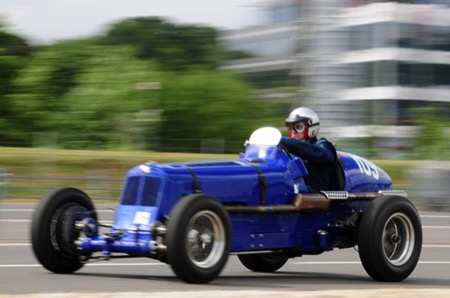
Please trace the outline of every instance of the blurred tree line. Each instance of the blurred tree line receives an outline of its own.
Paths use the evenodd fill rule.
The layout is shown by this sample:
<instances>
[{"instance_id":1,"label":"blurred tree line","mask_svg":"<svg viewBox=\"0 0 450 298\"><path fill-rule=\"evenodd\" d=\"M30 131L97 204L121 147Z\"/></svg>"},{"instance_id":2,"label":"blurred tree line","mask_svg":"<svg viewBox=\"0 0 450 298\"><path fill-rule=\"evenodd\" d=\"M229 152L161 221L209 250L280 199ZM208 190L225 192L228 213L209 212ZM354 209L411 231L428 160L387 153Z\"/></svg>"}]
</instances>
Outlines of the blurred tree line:
<instances>
[{"instance_id":1,"label":"blurred tree line","mask_svg":"<svg viewBox=\"0 0 450 298\"><path fill-rule=\"evenodd\" d=\"M0 27L0 145L29 147L36 143L36 136L40 136L39 142L61 148L88 149L111 149L115 148L144 149L167 151L205 151L236 152L253 129L262 125L279 125L279 118L271 119L279 107L273 103L254 99L252 87L237 75L218 69L225 59L245 54L227 51L219 45L217 29L202 26L173 24L161 18L148 17L123 20L113 25L104 34L90 38L60 42L50 45L32 46L24 39Z\"/></svg>"},{"instance_id":2,"label":"blurred tree line","mask_svg":"<svg viewBox=\"0 0 450 298\"><path fill-rule=\"evenodd\" d=\"M89 38L60 42L50 45L32 46L23 38L10 32L0 24L0 145L19 147L42 145L60 148L83 149L143 149L159 151L205 152L237 152L253 129L263 125L280 126L290 106L255 98L253 86L242 77L218 68L225 60L249 57L248 53L224 50L218 42L219 31L210 27L192 25L174 24L157 17L127 19L113 24L104 34ZM449 157L449 105L445 102L442 106L425 108L416 112L416 124L420 129L413 148L417 158Z\"/></svg>"},{"instance_id":3,"label":"blurred tree line","mask_svg":"<svg viewBox=\"0 0 450 298\"><path fill-rule=\"evenodd\" d=\"M416 158L421 159L429 159L434 160L438 159L443 160L450 160L450 104L446 103L439 105L432 105L420 108L413 111L416 119L415 124L419 129L414 144Z\"/></svg>"}]
</instances>

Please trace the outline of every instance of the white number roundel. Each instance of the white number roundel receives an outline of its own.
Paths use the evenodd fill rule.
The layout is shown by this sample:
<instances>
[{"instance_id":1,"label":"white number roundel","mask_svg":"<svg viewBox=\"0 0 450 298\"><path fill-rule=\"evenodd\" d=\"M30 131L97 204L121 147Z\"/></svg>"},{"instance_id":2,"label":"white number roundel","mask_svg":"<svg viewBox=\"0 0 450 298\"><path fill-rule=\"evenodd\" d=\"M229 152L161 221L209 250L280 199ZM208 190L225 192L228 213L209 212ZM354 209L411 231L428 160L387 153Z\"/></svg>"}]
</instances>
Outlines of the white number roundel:
<instances>
[{"instance_id":1,"label":"white number roundel","mask_svg":"<svg viewBox=\"0 0 450 298\"><path fill-rule=\"evenodd\" d=\"M355 161L359 168L360 172L366 175L378 180L379 178L379 174L378 169L374 164L367 160L357 156L350 154L348 155Z\"/></svg>"}]
</instances>

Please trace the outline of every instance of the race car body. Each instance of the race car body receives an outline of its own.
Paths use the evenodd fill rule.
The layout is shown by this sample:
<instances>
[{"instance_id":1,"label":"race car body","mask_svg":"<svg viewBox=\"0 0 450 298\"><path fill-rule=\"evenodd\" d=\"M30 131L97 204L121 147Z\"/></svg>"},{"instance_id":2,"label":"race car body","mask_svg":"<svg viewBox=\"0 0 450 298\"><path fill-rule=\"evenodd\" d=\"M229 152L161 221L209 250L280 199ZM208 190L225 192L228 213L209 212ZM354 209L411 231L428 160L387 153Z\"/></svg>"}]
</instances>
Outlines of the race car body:
<instances>
[{"instance_id":1,"label":"race car body","mask_svg":"<svg viewBox=\"0 0 450 298\"><path fill-rule=\"evenodd\" d=\"M317 254L337 248L345 248L359 245L361 261L371 277L378 280L403 280L413 271L420 254L422 238L420 221L414 206L407 200L405 192L393 191L391 179L383 170L364 158L338 150L339 164L335 173L337 189L310 194L303 179L308 173L303 160L290 154L279 143L281 133L275 128L263 128L254 132L239 159L169 164L147 163L134 167L127 173L114 221L103 236L98 231L100 226L91 199L79 189L67 188L56 190L43 199L36 211L32 231L32 239L35 255L44 267L53 272L74 272L90 259L115 257L115 253L124 253L129 256L154 258L169 263L176 275L187 282L204 283L213 280L222 270L230 253L237 254L243 265L252 271L271 272L279 269L291 258L307 254Z\"/></svg>"}]
</instances>

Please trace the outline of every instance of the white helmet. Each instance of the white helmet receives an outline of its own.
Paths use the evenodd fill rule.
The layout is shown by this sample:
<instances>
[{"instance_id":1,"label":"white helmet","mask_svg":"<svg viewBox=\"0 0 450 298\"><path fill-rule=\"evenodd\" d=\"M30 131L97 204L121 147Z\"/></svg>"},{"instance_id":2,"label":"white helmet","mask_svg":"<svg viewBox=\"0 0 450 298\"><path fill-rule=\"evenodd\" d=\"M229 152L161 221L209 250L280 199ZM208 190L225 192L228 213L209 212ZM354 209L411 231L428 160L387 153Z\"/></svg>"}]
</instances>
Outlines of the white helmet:
<instances>
[{"instance_id":1,"label":"white helmet","mask_svg":"<svg viewBox=\"0 0 450 298\"><path fill-rule=\"evenodd\" d=\"M285 119L285 123L288 129L294 129L297 133L301 133L307 129L307 137L311 139L312 138L316 138L318 135L320 126L319 117L312 109L304 107L299 107L291 112L287 118ZM303 129L301 128L303 124ZM298 126L295 125L298 124Z\"/></svg>"}]
</instances>

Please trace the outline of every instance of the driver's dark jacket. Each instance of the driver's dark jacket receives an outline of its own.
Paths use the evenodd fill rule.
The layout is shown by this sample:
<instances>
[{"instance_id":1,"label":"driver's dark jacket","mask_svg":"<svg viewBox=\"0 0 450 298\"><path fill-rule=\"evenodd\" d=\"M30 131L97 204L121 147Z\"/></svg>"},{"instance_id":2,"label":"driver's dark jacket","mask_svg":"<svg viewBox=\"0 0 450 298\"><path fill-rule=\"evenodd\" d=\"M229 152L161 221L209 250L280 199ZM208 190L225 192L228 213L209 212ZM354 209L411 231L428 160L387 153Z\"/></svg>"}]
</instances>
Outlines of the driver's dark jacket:
<instances>
[{"instance_id":1,"label":"driver's dark jacket","mask_svg":"<svg viewBox=\"0 0 450 298\"><path fill-rule=\"evenodd\" d=\"M332 190L335 179L336 171L337 155L335 147L328 141L324 138L310 142L294 139L295 138L282 137L280 142L290 153L303 159L309 174L305 178L305 182L311 192L317 192L323 190Z\"/></svg>"}]
</instances>

